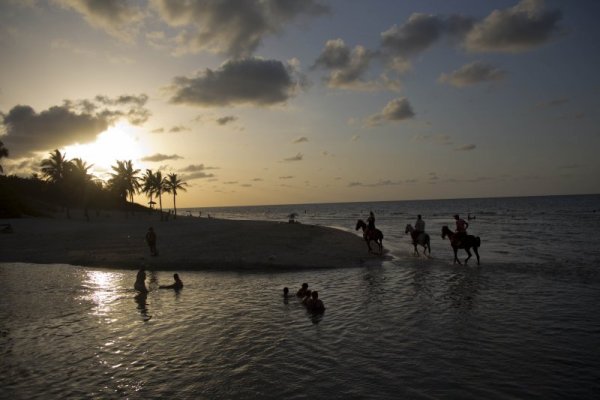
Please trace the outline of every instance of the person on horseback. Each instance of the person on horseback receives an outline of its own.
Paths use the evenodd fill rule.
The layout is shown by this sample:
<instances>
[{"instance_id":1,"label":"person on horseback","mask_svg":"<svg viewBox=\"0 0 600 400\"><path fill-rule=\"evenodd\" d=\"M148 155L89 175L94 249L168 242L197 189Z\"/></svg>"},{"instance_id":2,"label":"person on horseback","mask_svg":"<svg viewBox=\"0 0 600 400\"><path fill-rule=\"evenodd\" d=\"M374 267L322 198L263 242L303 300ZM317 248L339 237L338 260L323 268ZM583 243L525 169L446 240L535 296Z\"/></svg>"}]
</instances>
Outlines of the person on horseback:
<instances>
[{"instance_id":1,"label":"person on horseback","mask_svg":"<svg viewBox=\"0 0 600 400\"><path fill-rule=\"evenodd\" d=\"M460 218L458 214L454 215L454 217L456 221L456 232L455 241L459 246L462 242L465 237L466 239L467 233L467 229L469 225L465 220Z\"/></svg>"},{"instance_id":2,"label":"person on horseback","mask_svg":"<svg viewBox=\"0 0 600 400\"><path fill-rule=\"evenodd\" d=\"M418 215L417 216L417 220L416 220L414 229L411 234L414 245L416 243L418 239L420 234L425 233L425 223L420 214Z\"/></svg>"}]
</instances>

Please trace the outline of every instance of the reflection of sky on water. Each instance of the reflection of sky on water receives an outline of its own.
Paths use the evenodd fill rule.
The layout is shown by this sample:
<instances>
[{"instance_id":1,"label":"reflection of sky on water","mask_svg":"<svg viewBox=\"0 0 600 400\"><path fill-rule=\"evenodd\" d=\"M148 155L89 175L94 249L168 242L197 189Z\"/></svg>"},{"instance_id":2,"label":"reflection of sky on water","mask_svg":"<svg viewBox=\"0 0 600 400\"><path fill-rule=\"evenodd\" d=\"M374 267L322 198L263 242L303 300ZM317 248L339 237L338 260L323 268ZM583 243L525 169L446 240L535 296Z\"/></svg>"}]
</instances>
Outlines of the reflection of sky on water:
<instances>
[{"instance_id":1,"label":"reflection of sky on water","mask_svg":"<svg viewBox=\"0 0 600 400\"><path fill-rule=\"evenodd\" d=\"M98 316L110 316L112 304L119 296L120 275L118 273L105 271L86 271L86 274L84 278L83 286L89 290L84 296L85 300L90 300L94 305L91 314ZM105 322L110 323L115 321L114 319L106 318Z\"/></svg>"}]
</instances>

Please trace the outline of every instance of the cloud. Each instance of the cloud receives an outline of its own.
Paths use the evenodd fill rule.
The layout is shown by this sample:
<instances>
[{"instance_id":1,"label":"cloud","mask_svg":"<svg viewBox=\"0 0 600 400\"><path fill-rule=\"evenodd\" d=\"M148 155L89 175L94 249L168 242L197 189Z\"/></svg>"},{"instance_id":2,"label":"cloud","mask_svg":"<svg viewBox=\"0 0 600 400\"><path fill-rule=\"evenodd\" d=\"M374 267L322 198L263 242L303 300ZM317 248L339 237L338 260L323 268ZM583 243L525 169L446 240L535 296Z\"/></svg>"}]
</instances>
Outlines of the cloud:
<instances>
[{"instance_id":1,"label":"cloud","mask_svg":"<svg viewBox=\"0 0 600 400\"><path fill-rule=\"evenodd\" d=\"M453 150L457 151L471 151L475 149L476 147L476 145L474 144L469 144L465 145L458 147Z\"/></svg>"},{"instance_id":2,"label":"cloud","mask_svg":"<svg viewBox=\"0 0 600 400\"><path fill-rule=\"evenodd\" d=\"M215 175L211 173L207 173L203 172L199 171L201 172L196 172L188 174L184 174L182 177L183 180L187 181L199 179L209 178L213 178Z\"/></svg>"},{"instance_id":3,"label":"cloud","mask_svg":"<svg viewBox=\"0 0 600 400\"><path fill-rule=\"evenodd\" d=\"M150 156L146 156L142 158L141 157L141 161L154 162L160 162L166 160L175 160L184 158L176 154L168 155L157 153L155 154Z\"/></svg>"},{"instance_id":4,"label":"cloud","mask_svg":"<svg viewBox=\"0 0 600 400\"><path fill-rule=\"evenodd\" d=\"M285 102L296 93L301 85L295 76L296 72L293 66L277 60L268 60L257 58L248 58L239 60L231 60L224 63L216 70L207 69L195 77L176 77L169 89L174 93L170 99L171 103L211 107L241 104L250 104L258 106L266 106Z\"/></svg>"},{"instance_id":5,"label":"cloud","mask_svg":"<svg viewBox=\"0 0 600 400\"><path fill-rule=\"evenodd\" d=\"M448 74L444 73L439 77L439 82L449 84L456 87L464 87L484 82L499 81L505 78L506 72L484 62L479 61L475 61L460 68Z\"/></svg>"},{"instance_id":6,"label":"cloud","mask_svg":"<svg viewBox=\"0 0 600 400\"><path fill-rule=\"evenodd\" d=\"M114 98L99 96L92 100L85 100L75 101L65 100L62 105L51 107L38 113L30 105L16 105L7 113L0 113L0 120L6 134L2 136L2 140L10 150L12 156L19 157L30 156L32 152L46 151L76 143L82 144L92 142L96 136L120 119L126 119L133 124L141 124L149 118L150 113L144 106L148 96L122 96Z\"/></svg>"},{"instance_id":7,"label":"cloud","mask_svg":"<svg viewBox=\"0 0 600 400\"><path fill-rule=\"evenodd\" d=\"M82 15L88 24L95 28L103 30L114 37L130 43L133 42L135 35L137 34L138 28L144 17L144 13L139 7L133 6L122 0L55 0L56 3L67 9L71 9Z\"/></svg>"},{"instance_id":8,"label":"cloud","mask_svg":"<svg viewBox=\"0 0 600 400\"><path fill-rule=\"evenodd\" d=\"M372 183L365 183L354 181L355 182L350 182L348 183L348 187L376 187L395 186L402 185L406 183L414 183L417 181L415 180L396 181L388 180L379 180L379 181Z\"/></svg>"},{"instance_id":9,"label":"cloud","mask_svg":"<svg viewBox=\"0 0 600 400\"><path fill-rule=\"evenodd\" d=\"M438 134L434 135L424 134L418 134L414 136L413 135L413 140L416 141L429 141L443 145L449 145L453 144L452 138L449 135L445 134Z\"/></svg>"},{"instance_id":10,"label":"cloud","mask_svg":"<svg viewBox=\"0 0 600 400\"><path fill-rule=\"evenodd\" d=\"M151 133L164 133L164 128L157 128L153 130L152 129Z\"/></svg>"},{"instance_id":11,"label":"cloud","mask_svg":"<svg viewBox=\"0 0 600 400\"><path fill-rule=\"evenodd\" d=\"M300 143L307 142L309 141L307 137L301 136L303 137L299 137L293 140L293 143L296 144Z\"/></svg>"},{"instance_id":12,"label":"cloud","mask_svg":"<svg viewBox=\"0 0 600 400\"><path fill-rule=\"evenodd\" d=\"M260 182L265 181L261 178L255 178L251 180L255 182Z\"/></svg>"},{"instance_id":13,"label":"cloud","mask_svg":"<svg viewBox=\"0 0 600 400\"><path fill-rule=\"evenodd\" d=\"M216 119L217 124L223 126L229 123L233 122L237 120L237 117L233 116L225 116Z\"/></svg>"},{"instance_id":14,"label":"cloud","mask_svg":"<svg viewBox=\"0 0 600 400\"><path fill-rule=\"evenodd\" d=\"M464 43L467 50L474 52L498 52L517 53L527 51L537 46L545 44L555 37L559 29L558 24L562 17L561 10L544 10L544 0L523 0L514 7L504 10L495 10L483 20L475 25L467 35Z\"/></svg>"},{"instance_id":15,"label":"cloud","mask_svg":"<svg viewBox=\"0 0 600 400\"><path fill-rule=\"evenodd\" d=\"M303 154L301 153L297 153L297 155L287 158L286 158L282 161L286 162L290 162L299 161L303 160Z\"/></svg>"},{"instance_id":16,"label":"cloud","mask_svg":"<svg viewBox=\"0 0 600 400\"><path fill-rule=\"evenodd\" d=\"M303 15L308 16L318 16L328 12L329 8L314 0L292 1L271 0L255 1L223 0L218 1L204 0L193 1L153 0L153 4L158 13L169 25L183 29L177 37L178 52L182 53L206 50L218 53L223 53L236 58L249 56L256 50L266 36L276 34L282 31L285 24L294 20Z\"/></svg>"},{"instance_id":17,"label":"cloud","mask_svg":"<svg viewBox=\"0 0 600 400\"><path fill-rule=\"evenodd\" d=\"M326 41L325 47L315 62L313 68L320 67L331 71L329 75L325 80L328 86L332 88L359 89L368 89L377 87L377 83L373 82L365 82L364 77L368 69L370 63L375 54L362 46L357 46L352 50L346 46L342 39L335 39Z\"/></svg>"},{"instance_id":18,"label":"cloud","mask_svg":"<svg viewBox=\"0 0 600 400\"><path fill-rule=\"evenodd\" d=\"M172 133L176 133L184 131L188 131L191 129L189 128L184 126L178 125L180 126L174 126L169 129L169 132Z\"/></svg>"},{"instance_id":19,"label":"cloud","mask_svg":"<svg viewBox=\"0 0 600 400\"><path fill-rule=\"evenodd\" d=\"M281 176L277 179L286 180L292 179L295 177L293 176Z\"/></svg>"},{"instance_id":20,"label":"cloud","mask_svg":"<svg viewBox=\"0 0 600 400\"><path fill-rule=\"evenodd\" d=\"M395 25L381 33L381 44L384 50L394 56L398 56L402 58L408 58L417 54L423 51L429 47L439 39L443 32L443 25L442 21L438 16L419 13L415 13L411 15L406 23L400 26Z\"/></svg>"},{"instance_id":21,"label":"cloud","mask_svg":"<svg viewBox=\"0 0 600 400\"><path fill-rule=\"evenodd\" d=\"M379 113L368 117L366 121L366 126L379 126L385 121L401 121L412 118L415 114L407 98L396 98L387 103L383 110Z\"/></svg>"},{"instance_id":22,"label":"cloud","mask_svg":"<svg viewBox=\"0 0 600 400\"><path fill-rule=\"evenodd\" d=\"M190 165L180 170L182 172L195 172L207 170L213 170L218 169L217 167L213 167L205 166L204 164L201 164L197 165Z\"/></svg>"}]
</instances>

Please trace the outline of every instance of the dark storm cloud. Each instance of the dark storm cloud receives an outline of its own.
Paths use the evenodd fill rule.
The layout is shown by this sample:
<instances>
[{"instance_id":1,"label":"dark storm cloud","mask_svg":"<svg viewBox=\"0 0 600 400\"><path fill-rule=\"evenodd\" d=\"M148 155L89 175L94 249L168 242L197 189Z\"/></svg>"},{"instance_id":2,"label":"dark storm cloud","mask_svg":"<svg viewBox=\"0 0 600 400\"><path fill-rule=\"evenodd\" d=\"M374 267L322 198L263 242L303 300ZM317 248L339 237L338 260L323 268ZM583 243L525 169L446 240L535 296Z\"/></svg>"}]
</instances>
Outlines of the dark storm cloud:
<instances>
[{"instance_id":1,"label":"dark storm cloud","mask_svg":"<svg viewBox=\"0 0 600 400\"><path fill-rule=\"evenodd\" d=\"M300 84L294 76L295 72L293 67L276 60L265 60L257 58L250 58L239 60L231 60L226 62L217 70L207 69L195 77L176 77L170 89L173 93L171 103L204 106L221 106L237 104L249 104L264 106L285 102L296 93Z\"/></svg>"},{"instance_id":2,"label":"dark storm cloud","mask_svg":"<svg viewBox=\"0 0 600 400\"><path fill-rule=\"evenodd\" d=\"M546 43L555 37L559 30L558 24L562 17L561 10L544 10L544 0L523 0L514 7L504 10L495 10L483 20L475 25L466 37L465 45L468 50L476 52L507 52L512 53L523 52Z\"/></svg>"},{"instance_id":3,"label":"dark storm cloud","mask_svg":"<svg viewBox=\"0 0 600 400\"><path fill-rule=\"evenodd\" d=\"M387 103L387 104L381 112L370 116L366 120L366 126L378 126L387 121L401 121L412 118L415 114L407 98L396 98Z\"/></svg>"},{"instance_id":4,"label":"dark storm cloud","mask_svg":"<svg viewBox=\"0 0 600 400\"><path fill-rule=\"evenodd\" d=\"M153 155L144 157L141 159L142 161L153 162L160 162L166 160L175 160L184 158L176 154L168 155L158 153Z\"/></svg>"},{"instance_id":5,"label":"dark storm cloud","mask_svg":"<svg viewBox=\"0 0 600 400\"><path fill-rule=\"evenodd\" d=\"M172 26L185 28L177 38L180 52L191 52L205 50L228 54L233 57L244 57L252 54L261 43L264 37L281 32L285 24L297 19L300 15L313 16L321 15L330 11L327 7L314 0L297 1L293 0L272 0L254 1L222 0L218 1L210 0L185 1L175 0L152 0L155 8L163 19Z\"/></svg>"},{"instance_id":6,"label":"dark storm cloud","mask_svg":"<svg viewBox=\"0 0 600 400\"><path fill-rule=\"evenodd\" d=\"M496 68L492 65L481 61L476 61L466 65L448 74L444 73L440 76L439 81L442 83L446 83L456 87L463 87L485 82L498 81L504 79L506 75L506 72L500 69Z\"/></svg>"},{"instance_id":7,"label":"dark storm cloud","mask_svg":"<svg viewBox=\"0 0 600 400\"><path fill-rule=\"evenodd\" d=\"M103 96L98 96L93 100L85 100L75 101L65 100L61 106L53 106L38 113L29 105L18 105L14 107L7 113L0 113L0 118L6 134L1 137L6 146L11 150L11 154L16 157L29 155L33 152L50 150L76 143L87 143L93 141L97 135L105 130L119 119L126 119L133 124L139 124L145 122L151 113L144 106L148 96L123 96L113 99Z\"/></svg>"},{"instance_id":8,"label":"dark storm cloud","mask_svg":"<svg viewBox=\"0 0 600 400\"><path fill-rule=\"evenodd\" d=\"M144 14L142 10L132 4L132 1L116 0L56 0L56 2L65 8L74 10L83 16L86 21L92 26L103 30L113 36L129 42L133 41L135 35L140 22L144 18Z\"/></svg>"},{"instance_id":9,"label":"dark storm cloud","mask_svg":"<svg viewBox=\"0 0 600 400\"><path fill-rule=\"evenodd\" d=\"M334 39L326 42L325 47L315 62L313 68L320 67L331 71L329 76L326 79L328 86L334 88L359 88L365 86L364 77L369 67L370 62L374 57L374 53L362 46L357 46L352 50L344 43L342 39Z\"/></svg>"}]
</instances>

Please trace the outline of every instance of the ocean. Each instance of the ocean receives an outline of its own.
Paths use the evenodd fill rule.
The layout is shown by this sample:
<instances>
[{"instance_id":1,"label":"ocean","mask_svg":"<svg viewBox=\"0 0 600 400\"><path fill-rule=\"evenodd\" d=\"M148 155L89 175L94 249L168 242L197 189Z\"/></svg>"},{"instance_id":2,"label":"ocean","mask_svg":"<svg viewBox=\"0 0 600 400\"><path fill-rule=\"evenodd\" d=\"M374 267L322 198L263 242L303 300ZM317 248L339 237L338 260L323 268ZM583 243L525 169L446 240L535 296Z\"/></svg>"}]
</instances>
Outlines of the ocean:
<instances>
[{"instance_id":1,"label":"ocean","mask_svg":"<svg viewBox=\"0 0 600 400\"><path fill-rule=\"evenodd\" d=\"M255 207L201 208L177 210L183 215L222 218L285 221L295 211L298 223L324 225L355 232L356 220L374 212L387 254L381 266L288 272L178 271L186 287L179 293L157 289L157 284L172 283L171 272L150 271L151 291L146 298L137 297L133 289L135 271L88 268L68 265L0 264L0 398L23 399L74 398L192 398L196 399L235 398L422 399L595 398L600 391L600 273L600 195L505 198L265 206ZM450 244L441 238L441 226L453 226L453 214L471 215L469 233L481 237L481 264L454 265ZM285 285L294 293L304 281L318 291L327 309L321 316L308 313L295 297L284 299L281 291ZM432 241L432 257L415 256L404 226L414 224L417 214L422 214Z\"/></svg>"}]
</instances>

